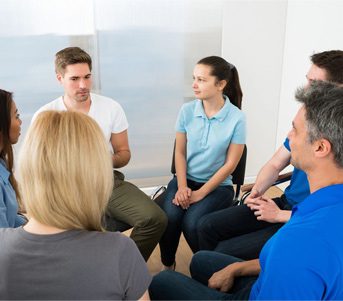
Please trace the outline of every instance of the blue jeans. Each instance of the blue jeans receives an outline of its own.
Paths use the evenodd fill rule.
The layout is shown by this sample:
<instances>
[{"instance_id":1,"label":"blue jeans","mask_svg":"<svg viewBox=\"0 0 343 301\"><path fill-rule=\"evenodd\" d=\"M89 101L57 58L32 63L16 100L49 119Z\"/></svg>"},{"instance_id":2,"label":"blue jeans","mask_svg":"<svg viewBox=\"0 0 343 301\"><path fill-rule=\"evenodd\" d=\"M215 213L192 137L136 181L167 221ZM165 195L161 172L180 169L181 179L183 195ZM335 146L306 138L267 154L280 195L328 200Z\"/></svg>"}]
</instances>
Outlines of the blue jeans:
<instances>
[{"instance_id":1,"label":"blue jeans","mask_svg":"<svg viewBox=\"0 0 343 301\"><path fill-rule=\"evenodd\" d=\"M233 186L219 186L202 200L190 206L187 210L173 204L172 202L178 189L176 176L169 183L167 189L165 198L161 200L159 204L166 214L168 218L168 225L160 241L161 260L164 265L171 266L175 261L175 256L178 246L181 233L182 231L187 242L194 253L199 250L198 235L197 236L198 222L201 217L209 213L226 208L232 205L234 193ZM193 190L197 190L205 183L198 183L187 179L187 186Z\"/></svg>"},{"instance_id":2,"label":"blue jeans","mask_svg":"<svg viewBox=\"0 0 343 301\"><path fill-rule=\"evenodd\" d=\"M208 280L214 273L235 262L242 261L242 260L231 256L211 251L200 251L193 256L190 268L192 279L186 276L177 272L169 271L163 271L154 277L150 286L149 289L150 296L152 300L248 300L252 286L258 277L238 277L235 281L233 288L229 292L225 293L212 289L207 286Z\"/></svg>"}]
</instances>

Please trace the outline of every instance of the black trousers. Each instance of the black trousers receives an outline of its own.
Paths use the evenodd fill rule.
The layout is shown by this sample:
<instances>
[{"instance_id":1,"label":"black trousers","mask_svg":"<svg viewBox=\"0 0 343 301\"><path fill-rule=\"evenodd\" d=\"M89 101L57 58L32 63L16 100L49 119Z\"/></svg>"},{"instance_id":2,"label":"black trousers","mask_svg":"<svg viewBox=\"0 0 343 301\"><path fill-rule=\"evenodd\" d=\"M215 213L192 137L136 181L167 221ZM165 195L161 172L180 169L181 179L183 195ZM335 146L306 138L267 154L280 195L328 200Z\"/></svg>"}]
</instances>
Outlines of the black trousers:
<instances>
[{"instance_id":1,"label":"black trousers","mask_svg":"<svg viewBox=\"0 0 343 301\"><path fill-rule=\"evenodd\" d=\"M212 250L247 260L258 258L262 248L269 238L279 230L285 224L281 223L271 223L263 221L258 221L252 210L245 205L241 205L225 209L208 214L201 218L198 225L198 234L200 250ZM281 197L273 199L280 209L285 210L292 210L283 194Z\"/></svg>"}]
</instances>

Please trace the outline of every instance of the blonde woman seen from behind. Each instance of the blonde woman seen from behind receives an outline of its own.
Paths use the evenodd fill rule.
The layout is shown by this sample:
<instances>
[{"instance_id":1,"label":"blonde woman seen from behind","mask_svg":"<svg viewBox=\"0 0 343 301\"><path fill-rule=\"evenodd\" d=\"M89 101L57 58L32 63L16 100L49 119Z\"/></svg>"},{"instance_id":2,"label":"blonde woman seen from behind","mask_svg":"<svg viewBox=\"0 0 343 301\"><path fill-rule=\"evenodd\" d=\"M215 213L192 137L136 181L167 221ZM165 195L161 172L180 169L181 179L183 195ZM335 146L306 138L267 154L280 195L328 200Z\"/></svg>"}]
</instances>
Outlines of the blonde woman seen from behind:
<instances>
[{"instance_id":1,"label":"blonde woman seen from behind","mask_svg":"<svg viewBox=\"0 0 343 301\"><path fill-rule=\"evenodd\" d=\"M111 157L104 137L97 123L83 113L47 111L40 114L30 128L22 147L19 159L19 170L22 198L30 218L29 222L23 227L15 229L0 229L0 238L2 245L0 252L0 265L2 269L3 283L0 287L0 296L6 299L57 299L61 300L100 299L104 300L149 299L147 289L151 279L144 261L133 241L119 233L104 233L101 222L113 184Z\"/></svg>"}]
</instances>

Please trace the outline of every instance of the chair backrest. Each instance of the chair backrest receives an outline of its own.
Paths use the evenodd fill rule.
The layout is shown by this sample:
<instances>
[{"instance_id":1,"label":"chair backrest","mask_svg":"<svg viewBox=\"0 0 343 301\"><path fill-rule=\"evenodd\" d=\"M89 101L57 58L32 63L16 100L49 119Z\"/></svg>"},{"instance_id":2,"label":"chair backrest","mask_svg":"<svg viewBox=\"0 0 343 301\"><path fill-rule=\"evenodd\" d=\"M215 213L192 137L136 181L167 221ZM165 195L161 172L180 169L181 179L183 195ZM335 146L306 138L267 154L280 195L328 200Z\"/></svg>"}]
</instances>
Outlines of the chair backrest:
<instances>
[{"instance_id":1,"label":"chair backrest","mask_svg":"<svg viewBox=\"0 0 343 301\"><path fill-rule=\"evenodd\" d=\"M174 176L176 174L175 161L175 153L176 141L174 141L173 153L172 158L171 168L171 172Z\"/></svg>"},{"instance_id":2,"label":"chair backrest","mask_svg":"<svg viewBox=\"0 0 343 301\"><path fill-rule=\"evenodd\" d=\"M244 183L246 166L247 152L247 147L245 144L244 149L242 155L238 164L236 168L232 174L232 180L235 185L236 183L236 187L234 201L240 200L239 199L240 191L241 187Z\"/></svg>"},{"instance_id":3,"label":"chair backrest","mask_svg":"<svg viewBox=\"0 0 343 301\"><path fill-rule=\"evenodd\" d=\"M247 152L247 147L248 146L244 145L244 149L242 155L238 164L236 168L232 174L232 180L234 185L235 183L236 187L234 201L235 202L239 200L240 191L241 187L244 183L246 166ZM175 175L176 174L175 161L175 140L174 142L174 146L172 160L171 169L171 173Z\"/></svg>"}]
</instances>

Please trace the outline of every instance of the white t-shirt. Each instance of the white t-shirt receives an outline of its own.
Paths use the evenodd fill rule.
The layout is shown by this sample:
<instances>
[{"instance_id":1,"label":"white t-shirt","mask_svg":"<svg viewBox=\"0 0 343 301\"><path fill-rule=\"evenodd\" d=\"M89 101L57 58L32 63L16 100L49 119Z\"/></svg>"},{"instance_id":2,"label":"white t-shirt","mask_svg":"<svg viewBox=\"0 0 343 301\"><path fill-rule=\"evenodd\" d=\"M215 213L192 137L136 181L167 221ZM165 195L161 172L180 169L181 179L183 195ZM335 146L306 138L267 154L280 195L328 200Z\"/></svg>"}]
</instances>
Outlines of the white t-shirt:
<instances>
[{"instance_id":1,"label":"white t-shirt","mask_svg":"<svg viewBox=\"0 0 343 301\"><path fill-rule=\"evenodd\" d=\"M113 151L112 146L110 141L112 133L120 133L128 129L128 122L125 113L123 109L119 103L110 98L99 95L90 92L91 104L88 116L92 117L98 124L102 130L107 141L109 142L110 150ZM62 96L58 98L40 108L33 116L32 121L36 118L39 113L43 111L53 110L62 111L66 111L67 109L63 101L63 97Z\"/></svg>"}]
</instances>

